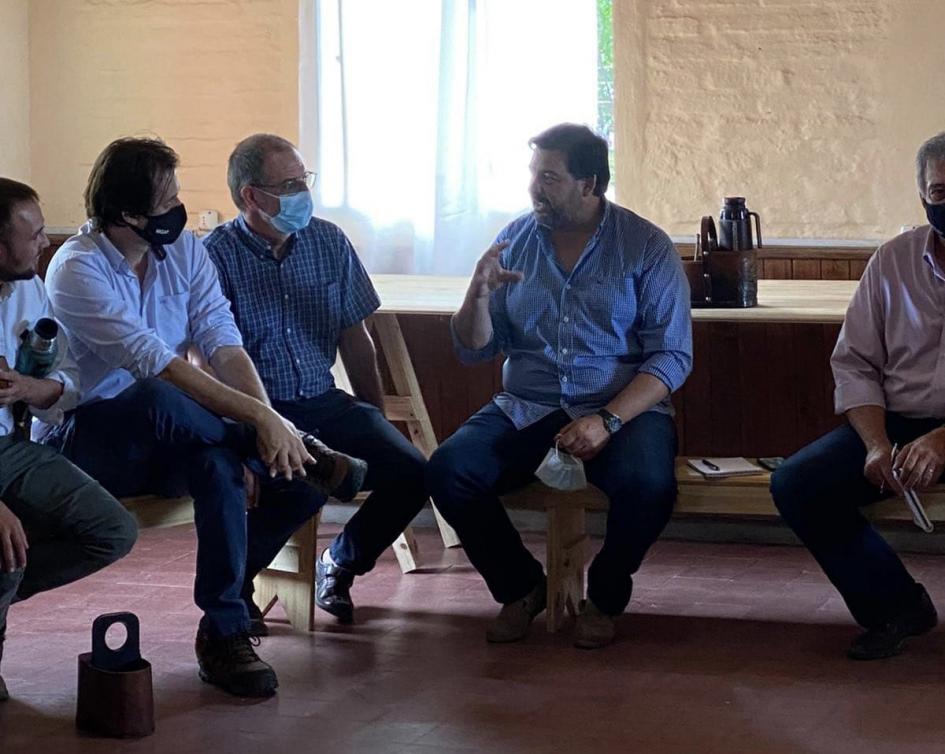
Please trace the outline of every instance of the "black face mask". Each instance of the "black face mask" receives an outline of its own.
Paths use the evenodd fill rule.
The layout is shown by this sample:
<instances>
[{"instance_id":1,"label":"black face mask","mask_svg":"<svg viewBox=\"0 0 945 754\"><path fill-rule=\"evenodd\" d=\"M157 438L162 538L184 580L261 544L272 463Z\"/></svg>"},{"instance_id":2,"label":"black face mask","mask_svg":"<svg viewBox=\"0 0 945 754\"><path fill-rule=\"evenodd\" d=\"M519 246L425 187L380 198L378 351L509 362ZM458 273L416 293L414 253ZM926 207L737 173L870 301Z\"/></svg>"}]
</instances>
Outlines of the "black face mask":
<instances>
[{"instance_id":1,"label":"black face mask","mask_svg":"<svg viewBox=\"0 0 945 754\"><path fill-rule=\"evenodd\" d=\"M925 208L927 217L930 224L939 236L945 239L945 203L935 204L929 204L923 198L922 203Z\"/></svg>"},{"instance_id":2,"label":"black face mask","mask_svg":"<svg viewBox=\"0 0 945 754\"><path fill-rule=\"evenodd\" d=\"M179 237L187 222L187 214L184 204L180 204L170 210L160 215L148 216L146 226L142 229L131 225L132 230L151 245L153 249L158 250L164 245L173 244Z\"/></svg>"}]
</instances>

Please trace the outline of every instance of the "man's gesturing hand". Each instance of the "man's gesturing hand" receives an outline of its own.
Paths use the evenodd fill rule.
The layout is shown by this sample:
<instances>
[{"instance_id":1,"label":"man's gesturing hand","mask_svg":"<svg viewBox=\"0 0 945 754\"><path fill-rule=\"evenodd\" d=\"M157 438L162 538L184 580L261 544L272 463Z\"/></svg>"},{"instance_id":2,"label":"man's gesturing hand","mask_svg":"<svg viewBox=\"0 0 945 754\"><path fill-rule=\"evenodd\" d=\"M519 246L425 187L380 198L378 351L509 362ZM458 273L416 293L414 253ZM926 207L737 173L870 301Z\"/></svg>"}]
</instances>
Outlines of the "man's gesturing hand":
<instances>
[{"instance_id":1,"label":"man's gesturing hand","mask_svg":"<svg viewBox=\"0 0 945 754\"><path fill-rule=\"evenodd\" d=\"M483 298L487 296L493 291L507 283L521 281L523 277L522 272L505 270L500 264L500 254L508 246L510 242L501 242L490 247L478 261L471 281L470 286L477 298Z\"/></svg>"}]
</instances>

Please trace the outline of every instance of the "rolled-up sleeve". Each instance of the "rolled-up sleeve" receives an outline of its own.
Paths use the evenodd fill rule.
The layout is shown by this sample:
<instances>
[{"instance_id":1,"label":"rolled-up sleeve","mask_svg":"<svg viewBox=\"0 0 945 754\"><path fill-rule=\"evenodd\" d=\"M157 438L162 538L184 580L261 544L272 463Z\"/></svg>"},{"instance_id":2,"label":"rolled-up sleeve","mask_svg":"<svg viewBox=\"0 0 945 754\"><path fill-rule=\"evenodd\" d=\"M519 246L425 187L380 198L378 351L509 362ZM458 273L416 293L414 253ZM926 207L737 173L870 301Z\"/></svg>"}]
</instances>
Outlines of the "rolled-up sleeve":
<instances>
[{"instance_id":1,"label":"rolled-up sleeve","mask_svg":"<svg viewBox=\"0 0 945 754\"><path fill-rule=\"evenodd\" d=\"M77 406L81 396L79 370L70 348L68 335L61 323L57 338L57 359L53 369L45 378L62 383L63 388L60 397L53 405L45 409L40 409L34 406L30 406L30 411L37 419L48 424L62 424L64 413L73 409ZM40 285L40 294L43 300L43 316L55 319L47 297Z\"/></svg>"},{"instance_id":2,"label":"rolled-up sleeve","mask_svg":"<svg viewBox=\"0 0 945 754\"><path fill-rule=\"evenodd\" d=\"M656 233L648 241L645 253L638 297L638 310L640 314L640 325L636 332L641 344L644 359L638 372L649 374L661 380L672 393L682 386L692 369L692 330L689 286L676 248L666 234Z\"/></svg>"},{"instance_id":3,"label":"rolled-up sleeve","mask_svg":"<svg viewBox=\"0 0 945 754\"><path fill-rule=\"evenodd\" d=\"M459 338L452 317L450 321L450 328L454 349L458 359L464 364L472 364L493 359L503 351L503 339L499 334L499 327L503 327L501 315L497 317L496 311L502 308L501 304L494 304L497 295L494 291L490 299L490 311L493 327L493 335L489 342L483 347L479 349L471 349L465 346ZM496 322L500 323L498 328Z\"/></svg>"},{"instance_id":4,"label":"rolled-up sleeve","mask_svg":"<svg viewBox=\"0 0 945 754\"><path fill-rule=\"evenodd\" d=\"M199 347L205 357L209 360L217 349L227 346L243 346L242 338L233 316L230 301L223 295L217 269L211 261L207 251L201 240L193 237L194 245L191 256L193 263L188 304L188 317L192 342Z\"/></svg>"},{"instance_id":5,"label":"rolled-up sleeve","mask_svg":"<svg viewBox=\"0 0 945 754\"><path fill-rule=\"evenodd\" d=\"M55 315L73 338L77 339L112 368L126 369L137 379L145 379L159 375L175 357L175 353L168 347L155 331L144 323L138 313L132 309L112 287L105 276L89 259L77 256L67 260L56 271L55 285L49 288L50 298Z\"/></svg>"},{"instance_id":6,"label":"rolled-up sleeve","mask_svg":"<svg viewBox=\"0 0 945 754\"><path fill-rule=\"evenodd\" d=\"M883 370L886 359L886 348L883 336L885 319L883 301L881 293L880 254L874 254L867 267L849 305L831 360L831 365L835 383L834 401L836 414L841 414L855 407L873 405L885 408L886 404L882 381Z\"/></svg>"}]
</instances>

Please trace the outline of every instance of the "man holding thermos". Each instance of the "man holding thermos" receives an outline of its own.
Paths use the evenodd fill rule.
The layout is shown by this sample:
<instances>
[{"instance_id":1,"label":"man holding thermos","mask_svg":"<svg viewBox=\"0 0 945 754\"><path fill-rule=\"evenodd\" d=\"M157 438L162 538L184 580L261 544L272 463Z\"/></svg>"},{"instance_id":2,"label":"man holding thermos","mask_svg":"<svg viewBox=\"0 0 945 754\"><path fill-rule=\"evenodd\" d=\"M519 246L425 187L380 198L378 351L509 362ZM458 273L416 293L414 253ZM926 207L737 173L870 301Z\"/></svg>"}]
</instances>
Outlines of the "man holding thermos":
<instances>
[{"instance_id":1,"label":"man holding thermos","mask_svg":"<svg viewBox=\"0 0 945 754\"><path fill-rule=\"evenodd\" d=\"M100 485L51 448L30 442L15 430L14 410L16 406L21 428L28 425L27 415L20 407L50 423L57 423L78 401L77 370L64 339L52 319L43 283L36 275L39 255L49 245L36 192L25 184L0 177L0 660L3 652L7 612L11 603L71 582L100 569L129 553L138 533L133 517ZM7 688L0 677L0 701L7 698ZM57 362L46 362L50 349L58 352ZM44 377L29 376L48 372Z\"/></svg>"}]
</instances>

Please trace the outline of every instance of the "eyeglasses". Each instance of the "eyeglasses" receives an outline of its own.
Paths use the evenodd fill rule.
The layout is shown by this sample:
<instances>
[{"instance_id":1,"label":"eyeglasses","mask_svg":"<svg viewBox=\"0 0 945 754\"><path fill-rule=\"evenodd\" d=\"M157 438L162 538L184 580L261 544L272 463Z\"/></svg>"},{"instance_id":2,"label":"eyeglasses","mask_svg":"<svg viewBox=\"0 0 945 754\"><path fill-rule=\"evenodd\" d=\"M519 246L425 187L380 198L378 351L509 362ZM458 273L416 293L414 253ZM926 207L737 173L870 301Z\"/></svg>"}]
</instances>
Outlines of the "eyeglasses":
<instances>
[{"instance_id":1,"label":"eyeglasses","mask_svg":"<svg viewBox=\"0 0 945 754\"><path fill-rule=\"evenodd\" d=\"M273 184L252 184L260 189L273 189L276 196L291 194L300 192L313 187L316 181L317 174L311 171L307 171L299 177L287 179L279 183Z\"/></svg>"}]
</instances>

